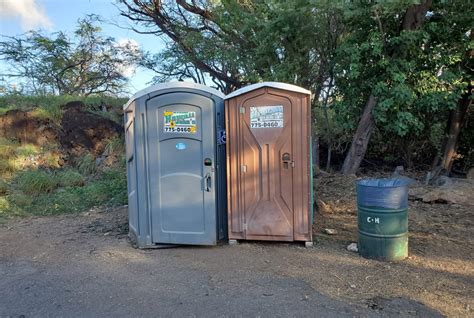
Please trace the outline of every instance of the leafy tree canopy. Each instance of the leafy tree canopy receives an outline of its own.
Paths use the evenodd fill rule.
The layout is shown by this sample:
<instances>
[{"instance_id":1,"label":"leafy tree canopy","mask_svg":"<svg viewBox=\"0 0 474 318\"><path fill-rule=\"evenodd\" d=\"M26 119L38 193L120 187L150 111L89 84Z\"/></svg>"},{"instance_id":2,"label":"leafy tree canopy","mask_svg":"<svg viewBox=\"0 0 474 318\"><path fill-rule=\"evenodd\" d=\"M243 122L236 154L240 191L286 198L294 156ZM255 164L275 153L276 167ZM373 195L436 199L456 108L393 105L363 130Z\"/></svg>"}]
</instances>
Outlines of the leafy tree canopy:
<instances>
[{"instance_id":1,"label":"leafy tree canopy","mask_svg":"<svg viewBox=\"0 0 474 318\"><path fill-rule=\"evenodd\" d=\"M55 94L86 95L101 93L116 94L122 92L128 79L123 75L124 68L133 67L133 58L140 54L137 48L130 45L118 45L113 38L102 35L99 25L102 21L98 16L90 15L79 20L73 34L69 35L63 32L58 32L49 36L37 31L31 31L20 37L4 37L0 44L0 59L6 62L9 67L3 76L14 79L19 85L18 89L22 89L25 93L40 94Z\"/></svg>"}]
</instances>

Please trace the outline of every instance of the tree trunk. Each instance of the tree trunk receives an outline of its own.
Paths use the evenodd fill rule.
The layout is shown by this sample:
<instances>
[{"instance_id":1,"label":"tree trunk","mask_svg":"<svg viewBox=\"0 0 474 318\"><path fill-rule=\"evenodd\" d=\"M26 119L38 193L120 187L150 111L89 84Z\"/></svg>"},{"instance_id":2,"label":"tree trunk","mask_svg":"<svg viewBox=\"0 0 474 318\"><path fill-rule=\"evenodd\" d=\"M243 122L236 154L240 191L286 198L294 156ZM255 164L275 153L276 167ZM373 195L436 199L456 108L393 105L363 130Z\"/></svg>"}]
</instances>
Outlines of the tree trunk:
<instances>
[{"instance_id":1,"label":"tree trunk","mask_svg":"<svg viewBox=\"0 0 474 318\"><path fill-rule=\"evenodd\" d=\"M472 88L469 88L468 93L464 94L458 103L456 109L452 110L449 116L446 133L441 151L441 157L439 163L433 170L437 175L442 172L449 176L450 172L451 172L454 159L454 155L456 154L458 144L459 134L464 123L467 113L472 102L470 98ZM436 178L436 175L431 176Z\"/></svg>"},{"instance_id":2,"label":"tree trunk","mask_svg":"<svg viewBox=\"0 0 474 318\"><path fill-rule=\"evenodd\" d=\"M327 158L326 167L326 171L329 172L330 170L331 164L332 148L332 143L328 144Z\"/></svg>"},{"instance_id":3,"label":"tree trunk","mask_svg":"<svg viewBox=\"0 0 474 318\"><path fill-rule=\"evenodd\" d=\"M352 143L348 153L344 161L341 173L345 174L354 174L359 167L361 162L365 155L370 138L374 128L374 121L373 117L372 112L377 102L377 98L371 95L364 109L362 116L360 120L356 131L354 135Z\"/></svg>"}]
</instances>

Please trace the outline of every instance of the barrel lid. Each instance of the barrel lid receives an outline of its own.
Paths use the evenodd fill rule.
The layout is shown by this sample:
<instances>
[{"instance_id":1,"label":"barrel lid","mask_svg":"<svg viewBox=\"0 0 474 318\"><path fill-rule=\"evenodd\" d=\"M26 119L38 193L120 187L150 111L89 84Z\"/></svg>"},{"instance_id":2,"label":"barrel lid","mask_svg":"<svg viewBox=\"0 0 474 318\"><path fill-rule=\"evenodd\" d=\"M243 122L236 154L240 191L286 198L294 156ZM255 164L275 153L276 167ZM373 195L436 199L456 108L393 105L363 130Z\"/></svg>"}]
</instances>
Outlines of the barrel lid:
<instances>
[{"instance_id":1,"label":"barrel lid","mask_svg":"<svg viewBox=\"0 0 474 318\"><path fill-rule=\"evenodd\" d=\"M380 178L378 179L365 179L359 180L355 183L359 186L371 187L384 188L403 187L409 185L409 182L407 180L400 178Z\"/></svg>"}]
</instances>

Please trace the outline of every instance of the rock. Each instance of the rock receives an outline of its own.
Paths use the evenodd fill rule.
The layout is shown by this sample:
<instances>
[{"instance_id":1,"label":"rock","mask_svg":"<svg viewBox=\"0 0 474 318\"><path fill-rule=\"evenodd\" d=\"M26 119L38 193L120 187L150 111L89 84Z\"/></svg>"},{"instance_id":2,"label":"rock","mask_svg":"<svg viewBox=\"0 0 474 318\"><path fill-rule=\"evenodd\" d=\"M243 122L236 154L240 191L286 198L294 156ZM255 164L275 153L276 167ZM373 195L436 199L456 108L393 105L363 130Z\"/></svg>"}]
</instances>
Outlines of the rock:
<instances>
[{"instance_id":1,"label":"rock","mask_svg":"<svg viewBox=\"0 0 474 318\"><path fill-rule=\"evenodd\" d=\"M470 168L467 173L466 176L466 178L470 180L474 180L474 167L472 168Z\"/></svg>"},{"instance_id":2,"label":"rock","mask_svg":"<svg viewBox=\"0 0 474 318\"><path fill-rule=\"evenodd\" d=\"M397 166L391 176L391 178L402 180L406 182L409 185L416 183L416 180L415 180L404 175L403 175L405 171L403 166Z\"/></svg>"},{"instance_id":3,"label":"rock","mask_svg":"<svg viewBox=\"0 0 474 318\"><path fill-rule=\"evenodd\" d=\"M98 156L95 161L96 166L100 166L106 159L107 158L103 155L99 156Z\"/></svg>"},{"instance_id":4,"label":"rock","mask_svg":"<svg viewBox=\"0 0 474 318\"><path fill-rule=\"evenodd\" d=\"M335 235L337 234L337 230L333 229L326 228L322 231L326 234L331 235Z\"/></svg>"},{"instance_id":5,"label":"rock","mask_svg":"<svg viewBox=\"0 0 474 318\"><path fill-rule=\"evenodd\" d=\"M358 248L357 243L352 243L347 246L347 250L353 252L358 252Z\"/></svg>"},{"instance_id":6,"label":"rock","mask_svg":"<svg viewBox=\"0 0 474 318\"><path fill-rule=\"evenodd\" d=\"M404 171L404 167L402 166L397 166L391 176L391 178L397 178L402 175L403 175Z\"/></svg>"},{"instance_id":7,"label":"rock","mask_svg":"<svg viewBox=\"0 0 474 318\"><path fill-rule=\"evenodd\" d=\"M440 176L434 180L433 181L432 183L437 186L448 186L453 184L453 182L449 177L445 176Z\"/></svg>"}]
</instances>

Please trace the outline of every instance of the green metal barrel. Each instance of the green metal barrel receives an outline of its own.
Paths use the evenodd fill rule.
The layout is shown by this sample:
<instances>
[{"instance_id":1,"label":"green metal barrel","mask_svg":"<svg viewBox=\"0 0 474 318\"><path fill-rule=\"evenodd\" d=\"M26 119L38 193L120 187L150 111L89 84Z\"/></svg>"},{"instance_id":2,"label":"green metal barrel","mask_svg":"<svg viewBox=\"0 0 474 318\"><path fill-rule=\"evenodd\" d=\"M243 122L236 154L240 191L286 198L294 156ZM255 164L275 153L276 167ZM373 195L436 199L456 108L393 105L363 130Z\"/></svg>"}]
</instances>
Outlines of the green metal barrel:
<instances>
[{"instance_id":1,"label":"green metal barrel","mask_svg":"<svg viewBox=\"0 0 474 318\"><path fill-rule=\"evenodd\" d=\"M405 259L408 255L408 185L404 180L396 179L370 179L357 181L358 220L359 236L358 250L361 256L368 258L393 261Z\"/></svg>"}]
</instances>

